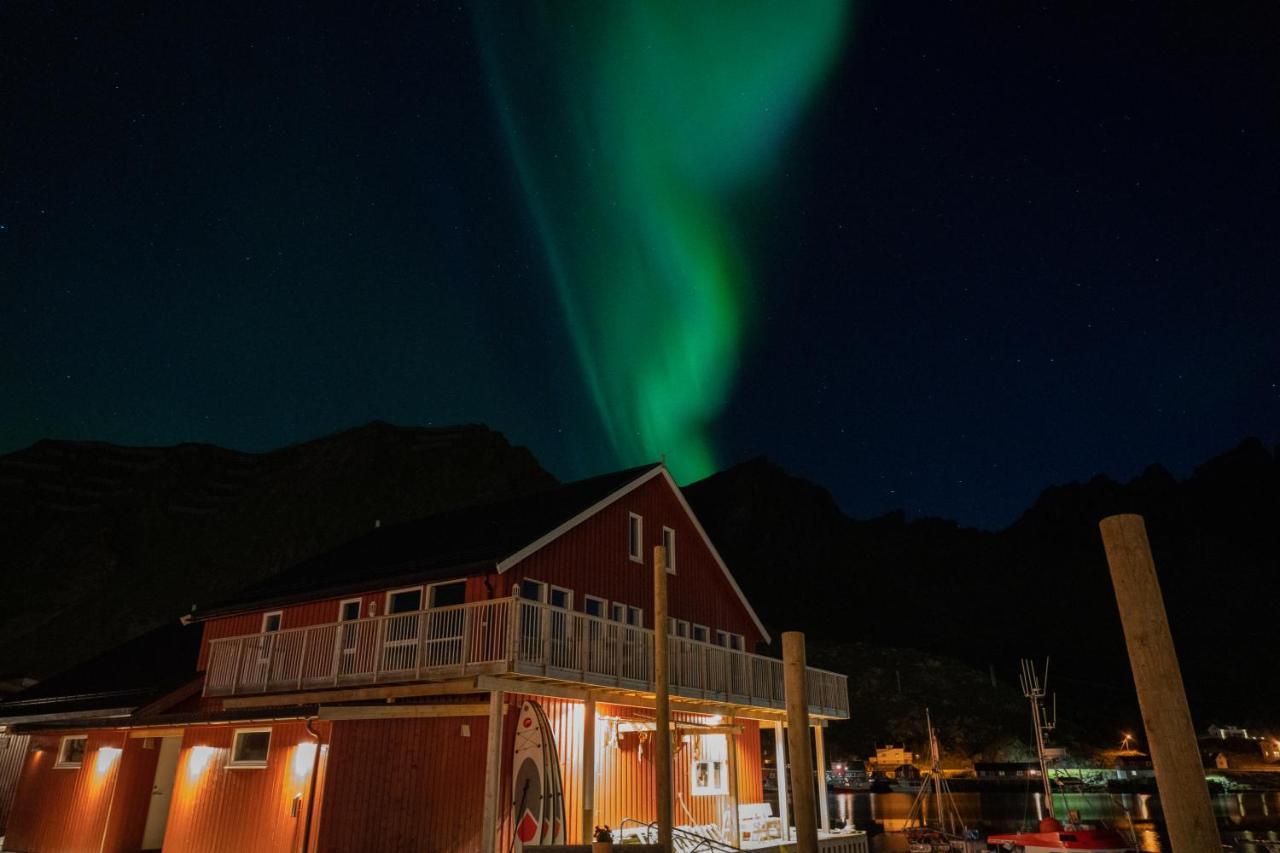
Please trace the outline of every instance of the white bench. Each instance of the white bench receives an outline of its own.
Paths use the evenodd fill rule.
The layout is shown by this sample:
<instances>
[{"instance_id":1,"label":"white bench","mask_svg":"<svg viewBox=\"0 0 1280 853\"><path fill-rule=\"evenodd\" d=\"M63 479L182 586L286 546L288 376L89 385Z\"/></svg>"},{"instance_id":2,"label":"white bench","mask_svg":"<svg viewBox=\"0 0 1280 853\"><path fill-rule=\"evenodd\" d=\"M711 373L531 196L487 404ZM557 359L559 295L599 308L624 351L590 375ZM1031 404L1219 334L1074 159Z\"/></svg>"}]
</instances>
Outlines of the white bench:
<instances>
[{"instance_id":1,"label":"white bench","mask_svg":"<svg viewBox=\"0 0 1280 853\"><path fill-rule=\"evenodd\" d=\"M771 804L767 803L752 803L738 805L739 827L743 840L777 839L782 837L782 829L780 819L774 816Z\"/></svg>"}]
</instances>

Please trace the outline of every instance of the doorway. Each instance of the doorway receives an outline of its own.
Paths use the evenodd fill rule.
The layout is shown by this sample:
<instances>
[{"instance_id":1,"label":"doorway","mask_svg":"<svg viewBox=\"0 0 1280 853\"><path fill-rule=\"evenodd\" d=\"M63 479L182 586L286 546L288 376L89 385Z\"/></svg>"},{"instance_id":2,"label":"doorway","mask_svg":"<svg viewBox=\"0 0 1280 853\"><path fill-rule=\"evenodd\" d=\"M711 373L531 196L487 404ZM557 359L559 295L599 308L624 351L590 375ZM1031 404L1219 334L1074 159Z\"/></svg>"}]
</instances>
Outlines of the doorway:
<instances>
[{"instance_id":1,"label":"doorway","mask_svg":"<svg viewBox=\"0 0 1280 853\"><path fill-rule=\"evenodd\" d=\"M155 773L143 836L142 851L158 851L162 848L170 809L182 739L181 735L159 738L160 744Z\"/></svg>"}]
</instances>

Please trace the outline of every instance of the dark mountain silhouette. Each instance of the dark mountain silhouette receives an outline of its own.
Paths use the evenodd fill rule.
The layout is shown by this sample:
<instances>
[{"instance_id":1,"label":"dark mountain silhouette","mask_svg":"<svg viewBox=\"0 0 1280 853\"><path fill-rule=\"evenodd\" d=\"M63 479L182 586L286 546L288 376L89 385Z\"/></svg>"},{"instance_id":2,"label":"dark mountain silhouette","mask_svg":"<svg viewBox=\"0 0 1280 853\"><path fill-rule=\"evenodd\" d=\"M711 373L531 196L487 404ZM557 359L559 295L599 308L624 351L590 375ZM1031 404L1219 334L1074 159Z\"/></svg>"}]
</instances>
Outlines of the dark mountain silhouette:
<instances>
[{"instance_id":1,"label":"dark mountain silhouette","mask_svg":"<svg viewBox=\"0 0 1280 853\"><path fill-rule=\"evenodd\" d=\"M1018 656L1053 656L1051 683L1062 695L1063 717L1104 740L1119 728L1138 725L1125 649L1096 522L1107 514L1129 510L1146 516L1197 723L1273 724L1277 699L1273 613L1280 595L1280 466L1275 455L1253 440L1206 463L1181 482L1156 465L1126 484L1104 478L1047 489L1016 523L999 532L968 529L942 519L907 520L901 512L863 521L845 517L828 492L761 459L740 464L685 489L695 510L768 625L806 630L815 663L848 673L858 703L872 704L885 685L904 678L901 716L915 720L921 701L938 707L950 684L949 716L959 716L966 703L994 707L998 695L1004 720ZM0 619L0 674L47 675L177 617L195 602L219 600L288 566L353 538L380 521L390 524L458 506L527 494L555 483L529 452L481 425L421 430L376 423L277 451L254 455L203 445L132 449L102 443L49 441L0 457L0 600L9 605ZM988 695L974 685L989 684L989 666L1000 676L1000 688ZM870 739L883 714L859 729L859 742ZM987 731L966 721L970 749Z\"/></svg>"},{"instance_id":2,"label":"dark mountain silhouette","mask_svg":"<svg viewBox=\"0 0 1280 853\"><path fill-rule=\"evenodd\" d=\"M1051 487L1011 526L997 533L963 528L941 519L906 520L900 512L865 521L846 518L826 491L758 458L688 486L689 500L767 624L803 626L818 644L857 641L916 649L958 658L983 671L993 665L1006 683L1013 682L1019 656L1052 657L1052 685L1063 696L1063 714L1107 737L1116 726L1138 723L1124 640L1096 522L1118 511L1145 515L1192 706L1199 724L1231 719L1272 726L1280 688L1276 683L1274 609L1280 597L1280 466L1275 455L1253 439L1206 463L1181 482L1156 465L1126 484L1102 476L1085 483Z\"/></svg>"},{"instance_id":3,"label":"dark mountain silhouette","mask_svg":"<svg viewBox=\"0 0 1280 853\"><path fill-rule=\"evenodd\" d=\"M555 482L526 448L512 447L502 435L480 426L422 429L373 424L272 452L253 455L195 443L164 448L136 448L89 442L45 441L0 458L0 601L7 603L0 621L0 674L46 675L181 615L195 602L218 600L289 565L340 544L373 527L423 516L447 508L525 494Z\"/></svg>"}]
</instances>

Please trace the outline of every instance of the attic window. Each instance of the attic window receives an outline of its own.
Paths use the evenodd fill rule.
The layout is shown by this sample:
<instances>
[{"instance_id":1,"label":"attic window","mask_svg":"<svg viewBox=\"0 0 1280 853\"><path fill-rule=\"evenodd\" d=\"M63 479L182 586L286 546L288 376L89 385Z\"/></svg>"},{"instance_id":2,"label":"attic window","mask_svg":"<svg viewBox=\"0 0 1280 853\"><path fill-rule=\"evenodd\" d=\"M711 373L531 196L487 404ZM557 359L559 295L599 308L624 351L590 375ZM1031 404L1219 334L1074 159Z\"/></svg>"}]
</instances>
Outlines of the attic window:
<instances>
[{"instance_id":1,"label":"attic window","mask_svg":"<svg viewBox=\"0 0 1280 853\"><path fill-rule=\"evenodd\" d=\"M55 766L57 768L78 768L82 765L87 745L87 736L64 736L60 742L58 756Z\"/></svg>"},{"instance_id":2,"label":"attic window","mask_svg":"<svg viewBox=\"0 0 1280 853\"><path fill-rule=\"evenodd\" d=\"M628 553L631 561L643 563L643 518L635 513L628 513Z\"/></svg>"}]
</instances>

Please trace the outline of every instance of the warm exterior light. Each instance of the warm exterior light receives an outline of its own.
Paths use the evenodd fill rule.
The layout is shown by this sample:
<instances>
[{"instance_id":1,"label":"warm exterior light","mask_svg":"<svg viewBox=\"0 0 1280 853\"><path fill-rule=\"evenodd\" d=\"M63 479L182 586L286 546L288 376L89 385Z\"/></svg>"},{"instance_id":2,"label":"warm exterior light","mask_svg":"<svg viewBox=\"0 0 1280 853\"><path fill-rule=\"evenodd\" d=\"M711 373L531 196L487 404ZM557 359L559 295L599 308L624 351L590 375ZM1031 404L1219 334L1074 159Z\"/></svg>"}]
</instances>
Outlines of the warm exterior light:
<instances>
[{"instance_id":1,"label":"warm exterior light","mask_svg":"<svg viewBox=\"0 0 1280 853\"><path fill-rule=\"evenodd\" d=\"M214 747L206 746L196 746L191 749L187 764L187 769L189 777L194 779L200 776L206 769L215 751Z\"/></svg>"},{"instance_id":2,"label":"warm exterior light","mask_svg":"<svg viewBox=\"0 0 1280 853\"><path fill-rule=\"evenodd\" d=\"M316 754L316 743L309 741L298 743L295 751L292 768L294 776L300 779L305 777L310 771Z\"/></svg>"},{"instance_id":3,"label":"warm exterior light","mask_svg":"<svg viewBox=\"0 0 1280 853\"><path fill-rule=\"evenodd\" d=\"M121 749L116 747L102 747L98 751L95 763L95 771L99 774L104 774L117 759L121 754Z\"/></svg>"},{"instance_id":4,"label":"warm exterior light","mask_svg":"<svg viewBox=\"0 0 1280 853\"><path fill-rule=\"evenodd\" d=\"M709 718L709 725L713 726L717 726L721 725L723 721L723 716L716 714L718 715L711 715Z\"/></svg>"}]
</instances>

